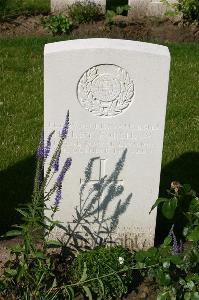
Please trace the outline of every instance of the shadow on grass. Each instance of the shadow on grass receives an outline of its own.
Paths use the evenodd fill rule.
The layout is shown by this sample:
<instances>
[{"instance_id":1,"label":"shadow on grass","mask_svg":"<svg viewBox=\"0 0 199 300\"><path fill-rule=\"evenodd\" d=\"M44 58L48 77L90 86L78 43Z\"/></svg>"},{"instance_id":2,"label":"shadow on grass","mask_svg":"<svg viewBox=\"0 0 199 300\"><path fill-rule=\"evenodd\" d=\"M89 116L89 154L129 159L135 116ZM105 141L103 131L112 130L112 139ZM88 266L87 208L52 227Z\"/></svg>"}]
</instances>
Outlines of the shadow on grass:
<instances>
[{"instance_id":1,"label":"shadow on grass","mask_svg":"<svg viewBox=\"0 0 199 300\"><path fill-rule=\"evenodd\" d=\"M168 196L166 190L169 189L172 181L177 181L183 184L190 184L193 190L195 190L199 195L199 152L190 152L182 154L178 159L174 160L168 164L162 169L161 173L160 184L159 196L162 197ZM160 244L167 235L172 225L172 223L165 219L162 215L159 208L157 216L156 229L155 245ZM184 226L181 223L179 227Z\"/></svg>"},{"instance_id":2,"label":"shadow on grass","mask_svg":"<svg viewBox=\"0 0 199 300\"><path fill-rule=\"evenodd\" d=\"M18 214L15 209L21 205L30 201L31 201L31 195L33 190L33 186L36 166L36 160L34 156L31 156L26 159L19 162L13 166L7 169L0 172L0 234L5 233L10 227L12 225L20 222L20 218Z\"/></svg>"},{"instance_id":3,"label":"shadow on grass","mask_svg":"<svg viewBox=\"0 0 199 300\"><path fill-rule=\"evenodd\" d=\"M19 216L14 209L22 204L31 201L36 165L36 160L34 156L32 156L7 169L0 172L0 234L5 233L11 225L21 222ZM160 196L166 196L166 189L169 189L171 181L178 181L181 183L189 183L195 191L199 194L199 152L189 152L183 154L177 159L171 162L164 167L161 172L160 189ZM164 238L167 235L171 225L166 219L164 219L160 212L158 212L157 219L156 233L155 244L158 245Z\"/></svg>"}]
</instances>

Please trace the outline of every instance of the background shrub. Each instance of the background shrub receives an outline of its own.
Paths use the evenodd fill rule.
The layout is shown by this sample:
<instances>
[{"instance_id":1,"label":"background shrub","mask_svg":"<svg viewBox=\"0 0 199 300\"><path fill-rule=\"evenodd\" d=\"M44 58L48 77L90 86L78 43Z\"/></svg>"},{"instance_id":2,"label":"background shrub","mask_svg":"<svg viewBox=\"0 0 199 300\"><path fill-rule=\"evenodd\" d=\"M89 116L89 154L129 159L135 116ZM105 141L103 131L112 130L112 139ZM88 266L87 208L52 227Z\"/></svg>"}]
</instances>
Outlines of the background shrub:
<instances>
[{"instance_id":1,"label":"background shrub","mask_svg":"<svg viewBox=\"0 0 199 300\"><path fill-rule=\"evenodd\" d=\"M91 22L96 21L101 19L103 14L102 13L102 7L99 5L93 2L87 1L83 2L77 2L68 7L68 14L71 19L78 24Z\"/></svg>"},{"instance_id":2,"label":"background shrub","mask_svg":"<svg viewBox=\"0 0 199 300\"><path fill-rule=\"evenodd\" d=\"M65 34L69 33L72 29L73 25L72 21L69 20L69 18L63 15L60 15L56 16L50 16L43 21L44 27L45 27L51 31L54 35L57 34Z\"/></svg>"},{"instance_id":3,"label":"background shrub","mask_svg":"<svg viewBox=\"0 0 199 300\"><path fill-rule=\"evenodd\" d=\"M183 19L185 22L192 23L196 22L198 25L199 21L199 0L179 0L179 2L177 5L177 7L178 11L182 13L183 17Z\"/></svg>"},{"instance_id":4,"label":"background shrub","mask_svg":"<svg viewBox=\"0 0 199 300\"><path fill-rule=\"evenodd\" d=\"M46 14L50 12L50 1L48 0L0 0L0 21L3 21L15 18L22 14L25 15L29 15Z\"/></svg>"},{"instance_id":5,"label":"background shrub","mask_svg":"<svg viewBox=\"0 0 199 300\"><path fill-rule=\"evenodd\" d=\"M85 273L85 265L86 269L87 280L96 278L96 280L93 280L87 283L87 285L93 295L101 296L105 299L112 299L115 297L120 297L127 292L128 288L132 285L133 278L131 270L125 270L132 267L132 254L128 250L121 247L121 246L115 247L98 247L93 250L80 253L75 260L72 267L72 275L73 281L78 282L81 278L83 273ZM105 277L112 272L113 272L113 275ZM98 280L99 276L102 279Z\"/></svg>"}]
</instances>

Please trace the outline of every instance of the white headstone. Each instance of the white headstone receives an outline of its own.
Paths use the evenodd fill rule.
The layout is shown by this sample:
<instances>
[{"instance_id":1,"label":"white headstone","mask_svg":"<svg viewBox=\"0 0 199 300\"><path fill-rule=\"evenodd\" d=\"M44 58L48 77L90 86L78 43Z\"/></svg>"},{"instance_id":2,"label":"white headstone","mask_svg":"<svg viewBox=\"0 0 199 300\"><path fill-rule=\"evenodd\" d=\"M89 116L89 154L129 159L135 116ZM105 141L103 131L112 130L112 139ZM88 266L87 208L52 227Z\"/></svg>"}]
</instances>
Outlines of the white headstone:
<instances>
[{"instance_id":1,"label":"white headstone","mask_svg":"<svg viewBox=\"0 0 199 300\"><path fill-rule=\"evenodd\" d=\"M87 185L89 189L105 175L113 174L99 201L98 205L104 201L107 190L112 181L119 186L117 191L124 189L121 194L113 199L110 197L106 214L106 218L112 213L119 202L128 204L124 213L124 205L120 207L122 212L118 219L119 223L113 237L125 246L133 248L153 246L156 221L156 212L149 213L152 205L158 197L165 119L170 62L170 56L168 48L164 46L132 41L105 39L82 39L49 44L45 46L44 74L45 92L45 138L54 129L61 130L68 109L70 113L70 125L68 137L64 146L61 160L62 166L67 156L73 159L71 169L66 175L63 185L63 196L57 218L66 224L73 221L76 207L81 207L80 190L85 178L85 169L90 159L94 157L91 177ZM123 167L115 166L119 159L123 160ZM57 231L57 237L62 237L62 231ZM99 212L98 221L102 220ZM108 180L107 176L104 181Z\"/></svg>"},{"instance_id":2,"label":"white headstone","mask_svg":"<svg viewBox=\"0 0 199 300\"><path fill-rule=\"evenodd\" d=\"M51 0L51 11L62 11L66 9L67 9L67 7L76 2L81 2L83 3L88 1L86 0L79 0L81 1L73 0ZM105 8L106 4L106 0L94 0L91 2L93 2L102 6L102 8Z\"/></svg>"}]
</instances>

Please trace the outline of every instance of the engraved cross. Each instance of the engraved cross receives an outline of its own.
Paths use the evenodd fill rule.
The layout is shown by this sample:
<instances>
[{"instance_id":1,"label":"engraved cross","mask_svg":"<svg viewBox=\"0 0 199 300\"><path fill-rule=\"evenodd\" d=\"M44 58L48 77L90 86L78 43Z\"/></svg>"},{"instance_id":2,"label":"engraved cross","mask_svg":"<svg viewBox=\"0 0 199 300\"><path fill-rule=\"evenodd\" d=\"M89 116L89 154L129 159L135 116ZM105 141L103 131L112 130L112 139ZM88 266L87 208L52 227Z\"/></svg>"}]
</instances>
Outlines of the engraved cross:
<instances>
[{"instance_id":1,"label":"engraved cross","mask_svg":"<svg viewBox=\"0 0 199 300\"><path fill-rule=\"evenodd\" d=\"M94 177L97 175L95 174L99 174L96 176L99 178L94 179L94 178L89 181L92 182L97 182L103 178L106 174L106 167L107 159L103 159L99 158L98 163L99 161L98 168L99 172L95 172L97 171L95 167L94 173ZM117 182L121 182L123 181L122 179L118 179ZM80 184L82 183L83 179L80 179Z\"/></svg>"}]
</instances>

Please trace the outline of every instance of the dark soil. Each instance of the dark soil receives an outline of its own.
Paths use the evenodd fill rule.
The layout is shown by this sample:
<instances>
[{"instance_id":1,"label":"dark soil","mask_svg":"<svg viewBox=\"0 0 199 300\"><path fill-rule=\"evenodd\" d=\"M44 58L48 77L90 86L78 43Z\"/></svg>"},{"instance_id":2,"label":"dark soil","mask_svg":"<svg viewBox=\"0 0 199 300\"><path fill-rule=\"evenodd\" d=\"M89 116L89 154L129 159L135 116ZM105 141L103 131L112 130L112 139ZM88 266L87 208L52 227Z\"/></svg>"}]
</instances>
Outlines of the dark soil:
<instances>
[{"instance_id":1,"label":"dark soil","mask_svg":"<svg viewBox=\"0 0 199 300\"><path fill-rule=\"evenodd\" d=\"M47 30L43 28L42 24L42 20L43 16L19 16L18 18L10 20L11 21L0 22L0 37L7 37L26 36L41 36L50 35Z\"/></svg>"},{"instance_id":2,"label":"dark soil","mask_svg":"<svg viewBox=\"0 0 199 300\"><path fill-rule=\"evenodd\" d=\"M115 24L111 26L106 25L104 21L99 21L95 23L83 24L75 28L70 35L71 38L84 38L99 37L116 38L137 40L171 42L199 42L199 26L192 26L184 25L181 21L177 21L167 18L159 19L161 18L142 18L136 19L131 17L117 16L115 19ZM42 21L45 17L41 16L21 16L13 20L0 23L0 37L27 36L48 36L53 35L48 30L43 28Z\"/></svg>"}]
</instances>

